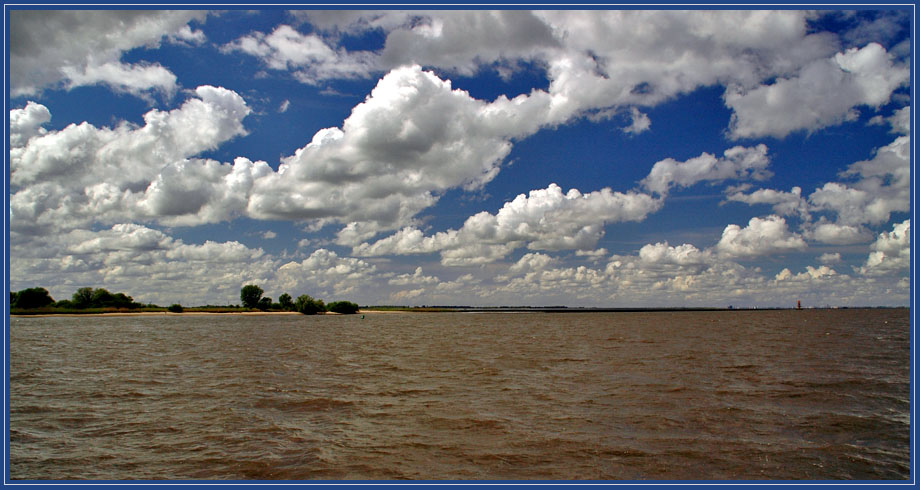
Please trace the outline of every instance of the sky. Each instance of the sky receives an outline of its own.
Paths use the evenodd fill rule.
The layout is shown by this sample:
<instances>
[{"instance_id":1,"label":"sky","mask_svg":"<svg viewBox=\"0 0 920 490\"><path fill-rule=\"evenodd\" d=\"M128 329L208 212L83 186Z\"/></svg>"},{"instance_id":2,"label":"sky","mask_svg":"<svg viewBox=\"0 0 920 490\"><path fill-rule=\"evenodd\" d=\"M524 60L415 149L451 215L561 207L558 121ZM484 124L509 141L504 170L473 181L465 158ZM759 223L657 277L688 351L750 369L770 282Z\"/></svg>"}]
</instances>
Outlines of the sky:
<instances>
[{"instance_id":1,"label":"sky","mask_svg":"<svg viewBox=\"0 0 920 490\"><path fill-rule=\"evenodd\" d=\"M676 307L893 306L910 305L912 8L800 10L395 10L152 10L32 10L7 8L8 208L9 289L45 287L56 300L67 299L80 287L107 288L148 304L238 305L241 286L255 283L275 300L283 293L370 305Z\"/></svg>"}]
</instances>

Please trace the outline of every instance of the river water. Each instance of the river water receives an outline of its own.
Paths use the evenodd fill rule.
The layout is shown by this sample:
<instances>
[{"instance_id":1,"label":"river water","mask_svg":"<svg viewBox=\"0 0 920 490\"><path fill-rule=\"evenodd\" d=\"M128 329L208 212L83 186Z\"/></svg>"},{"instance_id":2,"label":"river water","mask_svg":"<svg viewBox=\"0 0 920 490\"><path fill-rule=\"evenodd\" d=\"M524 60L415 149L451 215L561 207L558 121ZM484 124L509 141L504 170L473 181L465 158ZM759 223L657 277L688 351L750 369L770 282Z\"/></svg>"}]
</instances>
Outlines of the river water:
<instances>
[{"instance_id":1,"label":"river water","mask_svg":"<svg viewBox=\"0 0 920 490\"><path fill-rule=\"evenodd\" d=\"M348 480L763 480L910 479L910 326L908 309L848 310L603 313L420 313L343 316L171 316L11 318L10 330L10 475L14 479Z\"/></svg>"}]
</instances>

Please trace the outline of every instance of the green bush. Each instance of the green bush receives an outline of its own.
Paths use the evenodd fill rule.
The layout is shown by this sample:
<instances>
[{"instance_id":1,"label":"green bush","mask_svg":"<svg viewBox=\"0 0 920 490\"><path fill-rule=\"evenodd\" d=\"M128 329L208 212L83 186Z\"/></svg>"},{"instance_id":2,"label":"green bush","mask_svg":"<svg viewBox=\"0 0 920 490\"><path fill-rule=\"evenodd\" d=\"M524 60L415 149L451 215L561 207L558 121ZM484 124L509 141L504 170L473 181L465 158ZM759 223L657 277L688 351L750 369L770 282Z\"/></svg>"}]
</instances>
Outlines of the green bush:
<instances>
[{"instance_id":1,"label":"green bush","mask_svg":"<svg viewBox=\"0 0 920 490\"><path fill-rule=\"evenodd\" d=\"M259 301L257 306L259 310L265 311L270 309L272 305L272 299L269 297L262 297Z\"/></svg>"},{"instance_id":2,"label":"green bush","mask_svg":"<svg viewBox=\"0 0 920 490\"><path fill-rule=\"evenodd\" d=\"M167 310L170 312L175 313L182 313L183 311L183 307L179 304L173 304L169 306Z\"/></svg>"},{"instance_id":3,"label":"green bush","mask_svg":"<svg viewBox=\"0 0 920 490\"><path fill-rule=\"evenodd\" d=\"M359 306L355 303L347 301L335 301L337 302L332 302L327 305L327 311L343 314L356 314L359 310Z\"/></svg>"},{"instance_id":4,"label":"green bush","mask_svg":"<svg viewBox=\"0 0 920 490\"><path fill-rule=\"evenodd\" d=\"M326 309L325 305L322 300L315 299L308 295L301 295L296 299L295 306L296 310L303 314L309 315L313 315L321 313L325 313Z\"/></svg>"}]
</instances>

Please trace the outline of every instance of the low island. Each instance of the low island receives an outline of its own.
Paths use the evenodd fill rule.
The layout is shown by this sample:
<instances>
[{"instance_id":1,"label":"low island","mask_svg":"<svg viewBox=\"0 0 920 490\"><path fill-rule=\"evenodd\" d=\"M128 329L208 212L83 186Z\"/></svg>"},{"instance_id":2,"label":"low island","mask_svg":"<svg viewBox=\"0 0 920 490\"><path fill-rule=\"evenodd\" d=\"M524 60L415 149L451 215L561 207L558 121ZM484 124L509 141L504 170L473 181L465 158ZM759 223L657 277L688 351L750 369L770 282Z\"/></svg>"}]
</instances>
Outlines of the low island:
<instances>
[{"instance_id":1,"label":"low island","mask_svg":"<svg viewBox=\"0 0 920 490\"><path fill-rule=\"evenodd\" d=\"M134 301L132 297L122 293L112 293L103 288L84 287L77 290L69 300L54 301L47 289L40 287L34 287L10 293L9 311L11 316L38 315L93 315L180 314L301 314L309 315L324 314L357 314L362 308L356 303L348 301L333 301L328 304L307 294L303 294L294 299L287 292L278 297L278 302L273 302L272 298L263 296L264 291L257 285L251 284L243 287L240 294L241 304L235 305L210 305L187 307L175 303L167 307L154 304L145 304Z\"/></svg>"}]
</instances>

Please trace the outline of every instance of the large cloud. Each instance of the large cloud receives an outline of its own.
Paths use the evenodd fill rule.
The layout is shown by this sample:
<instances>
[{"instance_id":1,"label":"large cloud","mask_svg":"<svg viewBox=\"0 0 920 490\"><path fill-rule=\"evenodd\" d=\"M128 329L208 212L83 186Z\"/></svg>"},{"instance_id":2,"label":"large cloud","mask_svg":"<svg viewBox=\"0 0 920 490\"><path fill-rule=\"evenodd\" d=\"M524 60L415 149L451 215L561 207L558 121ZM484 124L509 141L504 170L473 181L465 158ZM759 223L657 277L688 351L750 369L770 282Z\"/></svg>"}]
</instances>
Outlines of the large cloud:
<instances>
[{"instance_id":1,"label":"large cloud","mask_svg":"<svg viewBox=\"0 0 920 490\"><path fill-rule=\"evenodd\" d=\"M84 10L11 10L9 22L10 34L10 92L12 96L32 95L48 87L55 88L61 85L67 88L82 85L105 84L116 90L138 94L151 89L172 93L177 89L176 76L166 68L158 64L140 63L129 64L121 61L122 54L130 49L146 46L156 46L164 40L201 41L201 31L191 31L188 26L190 20L204 20L205 12L185 10L165 11L120 10L116 11Z\"/></svg>"},{"instance_id":2,"label":"large cloud","mask_svg":"<svg viewBox=\"0 0 920 490\"><path fill-rule=\"evenodd\" d=\"M220 87L202 86L180 107L168 112L153 110L144 115L144 126L122 124L112 128L98 128L88 123L72 124L59 131L46 131L36 126L49 119L47 109L35 103L11 111L10 187L11 227L12 232L43 233L53 229L68 229L98 222L111 224L124 220L147 219L179 213L175 206L188 207L192 204L170 200L189 196L196 203L194 187L200 185L201 169L194 172L172 172L170 165L217 146L235 137L247 134L241 121L251 112L244 100L234 92ZM168 195L158 203L156 193L168 186L193 188L188 192ZM144 191L153 193L144 201Z\"/></svg>"},{"instance_id":3,"label":"large cloud","mask_svg":"<svg viewBox=\"0 0 920 490\"><path fill-rule=\"evenodd\" d=\"M168 112L153 110L144 115L144 127L134 127L126 123L114 128L98 128L88 123L72 124L59 131L47 132L38 136L34 127L20 124L11 129L11 140L26 143L11 149L11 186L18 187L51 180L82 185L103 181L110 183L133 182L148 180L163 164L212 149L233 137L246 134L242 121L250 112L244 100L233 91L218 87L202 86L195 91L195 95L178 108ZM48 112L43 107L31 102L25 109L11 110L10 121L28 119L29 114ZM44 122L50 117L42 117Z\"/></svg>"},{"instance_id":4,"label":"large cloud","mask_svg":"<svg viewBox=\"0 0 920 490\"><path fill-rule=\"evenodd\" d=\"M805 66L793 77L779 79L773 83L748 90L738 88L725 93L726 104L734 110L731 123L731 133L734 138L747 138L765 136L783 137L791 132L802 129L815 130L856 117L854 109L859 106L879 107L887 103L893 91L910 81L910 71L906 65L894 63L890 56L881 45L872 42L861 49L854 48L837 54L832 58L817 60Z\"/></svg>"},{"instance_id":5,"label":"large cloud","mask_svg":"<svg viewBox=\"0 0 920 490\"><path fill-rule=\"evenodd\" d=\"M559 186L552 184L546 188L531 191L528 195L521 194L506 204L494 215L485 211L470 217L459 230L450 230L426 236L417 228L404 228L395 234L371 244L364 243L354 248L355 254L368 256L441 252L444 265L458 265L491 262L503 257L515 249L524 246L533 250L592 250L603 235L605 224L629 221L640 221L661 207L662 201L645 194L632 191L628 193L614 192L608 188L584 194L574 188L564 193Z\"/></svg>"},{"instance_id":6,"label":"large cloud","mask_svg":"<svg viewBox=\"0 0 920 490\"><path fill-rule=\"evenodd\" d=\"M828 35L807 33L807 13L787 11L719 11L703 12L622 10L598 12L554 11L539 14L552 26L557 38L564 40L564 49L549 53L547 59L551 93L563 96L566 108L559 113L572 113L589 108L632 105L654 105L682 93L688 93L699 87L720 84L753 85L763 78L785 73L818 56L825 56L834 49L834 39Z\"/></svg>"},{"instance_id":7,"label":"large cloud","mask_svg":"<svg viewBox=\"0 0 920 490\"><path fill-rule=\"evenodd\" d=\"M453 89L450 83L416 66L394 69L382 79L364 102L355 107L341 128L328 128L317 133L309 144L283 160L277 173L256 182L248 211L251 216L266 219L301 219L328 218L362 227L356 239L365 239L381 230L392 229L410 223L417 213L435 202L439 193L457 187L473 189L483 186L497 175L503 160L510 151L512 138L529 134L538 129L528 117L528 108L504 98L488 103L472 98L467 92Z\"/></svg>"},{"instance_id":8,"label":"large cloud","mask_svg":"<svg viewBox=\"0 0 920 490\"><path fill-rule=\"evenodd\" d=\"M765 218L754 217L749 222L747 226L743 228L735 224L730 224L725 228L716 248L720 254L735 258L746 258L760 256L768 254L797 251L805 249L807 245L802 237L789 231L785 219L778 216L772 215Z\"/></svg>"},{"instance_id":9,"label":"large cloud","mask_svg":"<svg viewBox=\"0 0 920 490\"><path fill-rule=\"evenodd\" d=\"M892 92L909 82L909 69L905 63L895 62L878 43L840 52L838 41L831 33L812 32L808 22L814 13L803 11L718 11L714 12L634 11L582 12L568 11L541 13L563 42L564 48L546 53L551 94L556 96L559 116L598 108L635 105L650 106L704 86L725 85L725 103L733 112L732 137L781 136L797 130L813 130L842 121L858 106L878 107L888 101Z\"/></svg>"},{"instance_id":10,"label":"large cloud","mask_svg":"<svg viewBox=\"0 0 920 490\"><path fill-rule=\"evenodd\" d=\"M137 203L137 210L141 216L154 218L164 224L186 226L232 220L245 215L254 182L271 174L273 170L264 162L254 162L239 156L232 164L224 164L211 160L181 160L165 166L147 188Z\"/></svg>"}]
</instances>

